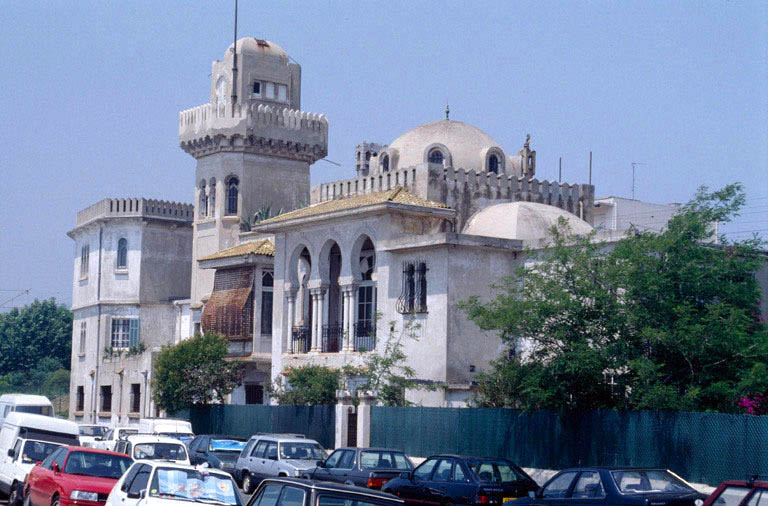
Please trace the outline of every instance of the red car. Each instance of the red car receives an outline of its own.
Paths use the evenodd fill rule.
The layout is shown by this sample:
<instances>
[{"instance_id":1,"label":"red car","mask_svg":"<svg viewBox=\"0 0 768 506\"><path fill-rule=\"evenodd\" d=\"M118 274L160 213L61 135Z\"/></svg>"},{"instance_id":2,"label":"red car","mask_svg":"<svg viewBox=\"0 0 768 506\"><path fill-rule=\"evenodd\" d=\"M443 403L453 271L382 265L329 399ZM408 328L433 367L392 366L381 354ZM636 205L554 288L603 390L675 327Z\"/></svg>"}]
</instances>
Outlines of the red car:
<instances>
[{"instance_id":1,"label":"red car","mask_svg":"<svg viewBox=\"0 0 768 506\"><path fill-rule=\"evenodd\" d=\"M51 454L42 462L33 467L26 479L24 493L24 506L103 506L113 486L134 461L125 455L96 449L73 446L63 446Z\"/></svg>"},{"instance_id":2,"label":"red car","mask_svg":"<svg viewBox=\"0 0 768 506\"><path fill-rule=\"evenodd\" d=\"M741 505L756 506L763 506L768 505L768 481L758 481L756 475L746 480L732 480L726 481L719 485L715 491L706 499L703 506L737 506Z\"/></svg>"}]
</instances>

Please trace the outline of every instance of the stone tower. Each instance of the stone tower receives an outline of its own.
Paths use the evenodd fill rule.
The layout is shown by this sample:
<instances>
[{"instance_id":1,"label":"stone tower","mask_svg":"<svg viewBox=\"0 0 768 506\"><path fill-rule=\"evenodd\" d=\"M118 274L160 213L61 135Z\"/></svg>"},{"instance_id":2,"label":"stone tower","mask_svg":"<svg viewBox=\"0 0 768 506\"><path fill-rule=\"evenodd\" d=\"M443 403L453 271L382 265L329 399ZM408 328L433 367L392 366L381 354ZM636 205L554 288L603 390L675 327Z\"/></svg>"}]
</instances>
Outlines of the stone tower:
<instances>
[{"instance_id":1,"label":"stone tower","mask_svg":"<svg viewBox=\"0 0 768 506\"><path fill-rule=\"evenodd\" d=\"M197 160L195 180L195 201L191 300L194 304L212 292L214 270L199 269L197 259L237 244L242 221L251 219L261 206L288 211L309 204L310 165L327 154L328 125L324 116L300 111L301 69L281 47L269 41L247 37L237 41L235 50L231 44L222 60L212 62L211 102L179 113L179 138L181 148Z\"/></svg>"}]
</instances>

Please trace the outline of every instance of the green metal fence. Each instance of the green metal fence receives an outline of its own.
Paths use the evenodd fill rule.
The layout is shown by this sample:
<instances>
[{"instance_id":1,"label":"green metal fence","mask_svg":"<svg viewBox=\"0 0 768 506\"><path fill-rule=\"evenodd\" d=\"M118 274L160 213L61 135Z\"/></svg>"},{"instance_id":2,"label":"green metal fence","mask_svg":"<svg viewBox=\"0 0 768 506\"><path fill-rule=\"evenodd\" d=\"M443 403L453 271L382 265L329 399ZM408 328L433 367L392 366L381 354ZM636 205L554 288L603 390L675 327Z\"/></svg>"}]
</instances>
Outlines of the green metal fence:
<instances>
[{"instance_id":1,"label":"green metal fence","mask_svg":"<svg viewBox=\"0 0 768 506\"><path fill-rule=\"evenodd\" d=\"M508 457L524 467L558 469L575 466L604 466L625 465L669 468L690 481L715 485L726 479L742 479L747 474L768 474L768 416L733 415L708 413L591 411L579 413L565 413L550 411L523 412L509 409L386 407L373 407L371 415L371 445L403 449L408 455L425 456L440 453L451 453Z\"/></svg>"},{"instance_id":2,"label":"green metal fence","mask_svg":"<svg viewBox=\"0 0 768 506\"><path fill-rule=\"evenodd\" d=\"M259 405L211 405L209 406L195 406L189 410L188 417L196 434L225 434L234 436L247 437L260 432L299 433L317 441L325 448L333 448L335 432L335 406L281 406Z\"/></svg>"}]
</instances>

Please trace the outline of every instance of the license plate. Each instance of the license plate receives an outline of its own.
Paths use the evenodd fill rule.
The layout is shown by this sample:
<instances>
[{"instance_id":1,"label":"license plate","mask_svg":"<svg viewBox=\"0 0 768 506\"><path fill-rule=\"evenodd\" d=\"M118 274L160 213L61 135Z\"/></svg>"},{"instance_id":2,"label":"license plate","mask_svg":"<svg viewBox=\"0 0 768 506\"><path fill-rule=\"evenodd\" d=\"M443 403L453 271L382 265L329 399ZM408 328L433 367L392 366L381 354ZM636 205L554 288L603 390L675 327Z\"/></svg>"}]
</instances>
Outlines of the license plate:
<instances>
[{"instance_id":1,"label":"license plate","mask_svg":"<svg viewBox=\"0 0 768 506\"><path fill-rule=\"evenodd\" d=\"M511 501L517 499L517 497L504 497L503 500L504 503L508 501Z\"/></svg>"}]
</instances>

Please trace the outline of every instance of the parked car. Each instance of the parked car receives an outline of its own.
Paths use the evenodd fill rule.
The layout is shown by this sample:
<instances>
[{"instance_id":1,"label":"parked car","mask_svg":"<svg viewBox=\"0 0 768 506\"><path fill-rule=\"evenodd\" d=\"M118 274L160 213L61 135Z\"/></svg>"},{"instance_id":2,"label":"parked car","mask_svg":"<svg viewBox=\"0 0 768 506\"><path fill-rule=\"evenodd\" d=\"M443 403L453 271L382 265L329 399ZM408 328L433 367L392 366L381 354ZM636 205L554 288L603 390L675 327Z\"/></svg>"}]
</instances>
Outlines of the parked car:
<instances>
[{"instance_id":1,"label":"parked car","mask_svg":"<svg viewBox=\"0 0 768 506\"><path fill-rule=\"evenodd\" d=\"M107 425L95 424L78 424L79 426L80 442L81 446L89 447L93 447L97 438L103 438L105 434L109 431L109 427Z\"/></svg>"},{"instance_id":2,"label":"parked car","mask_svg":"<svg viewBox=\"0 0 768 506\"><path fill-rule=\"evenodd\" d=\"M42 461L62 445L78 445L78 427L76 423L68 420L59 419L43 415L18 412L9 412L0 430L0 492L9 496L9 506L20 506L23 495L23 486L26 477L36 462Z\"/></svg>"},{"instance_id":3,"label":"parked car","mask_svg":"<svg viewBox=\"0 0 768 506\"><path fill-rule=\"evenodd\" d=\"M437 455L428 458L412 472L403 472L400 476L389 481L383 485L382 491L394 494L404 499L407 504L461 504L465 505L482 504L498 504L516 498L525 496L530 492L538 489L536 482L515 464L507 459L450 455Z\"/></svg>"},{"instance_id":4,"label":"parked car","mask_svg":"<svg viewBox=\"0 0 768 506\"><path fill-rule=\"evenodd\" d=\"M162 435L176 438L180 440L186 445L194 438L191 423L185 420L168 418L143 418L139 420L138 428L138 432L142 433Z\"/></svg>"},{"instance_id":5,"label":"parked car","mask_svg":"<svg viewBox=\"0 0 768 506\"><path fill-rule=\"evenodd\" d=\"M745 480L732 480L726 481L719 485L713 492L704 502L703 506L764 506L768 505L768 481L758 481L758 476L752 476Z\"/></svg>"},{"instance_id":6,"label":"parked car","mask_svg":"<svg viewBox=\"0 0 768 506\"><path fill-rule=\"evenodd\" d=\"M249 501L247 506L356 506L403 506L403 501L391 495L368 489L332 483L290 478L270 478L264 480Z\"/></svg>"},{"instance_id":7,"label":"parked car","mask_svg":"<svg viewBox=\"0 0 768 506\"><path fill-rule=\"evenodd\" d=\"M139 432L138 428L129 426L124 427L116 427L113 429L108 430L106 434L100 438L96 437L91 446L95 448L110 451L115 451L117 441L124 438L130 434L136 434Z\"/></svg>"},{"instance_id":8,"label":"parked car","mask_svg":"<svg viewBox=\"0 0 768 506\"><path fill-rule=\"evenodd\" d=\"M657 506L701 506L706 496L696 491L686 482L667 470L661 469L584 467L563 470L555 475L540 489L528 497L515 501L513 506L523 506L529 504L539 506L561 506L566 503L577 505L593 505L602 504L636 506L650 505Z\"/></svg>"},{"instance_id":9,"label":"parked car","mask_svg":"<svg viewBox=\"0 0 768 506\"><path fill-rule=\"evenodd\" d=\"M310 470L302 476L309 479L348 484L375 489L379 489L389 480L398 476L403 472L413 470L413 465L404 453L398 450L379 448L357 448L338 448L324 461L318 463L317 467Z\"/></svg>"},{"instance_id":10,"label":"parked car","mask_svg":"<svg viewBox=\"0 0 768 506\"><path fill-rule=\"evenodd\" d=\"M63 446L50 455L40 464L33 467L27 478L24 494L24 506L66 506L74 504L89 506L103 505L114 485L133 462L130 458L122 454L89 448L69 446Z\"/></svg>"},{"instance_id":11,"label":"parked car","mask_svg":"<svg viewBox=\"0 0 768 506\"><path fill-rule=\"evenodd\" d=\"M228 474L214 469L200 468L167 462L142 460L135 462L119 481L115 484L106 501L106 506L137 506L140 501L142 506L188 506L190 502L221 506L243 506L232 477Z\"/></svg>"},{"instance_id":12,"label":"parked car","mask_svg":"<svg viewBox=\"0 0 768 506\"><path fill-rule=\"evenodd\" d=\"M165 436L161 436L146 434L134 434L117 441L115 451L129 456L136 460L163 460L190 465L190 460L185 445L177 439Z\"/></svg>"},{"instance_id":13,"label":"parked car","mask_svg":"<svg viewBox=\"0 0 768 506\"><path fill-rule=\"evenodd\" d=\"M188 445L190 456L190 460L193 465L207 463L212 467L223 470L230 473L234 473L235 465L239 455L248 441L244 438L222 435L209 435L197 435Z\"/></svg>"},{"instance_id":14,"label":"parked car","mask_svg":"<svg viewBox=\"0 0 768 506\"><path fill-rule=\"evenodd\" d=\"M235 476L241 481L244 492L250 494L262 479L269 477L300 477L310 469L314 468L319 460L323 460L328 456L318 442L295 435L266 434L252 436L239 456L235 468Z\"/></svg>"}]
</instances>

